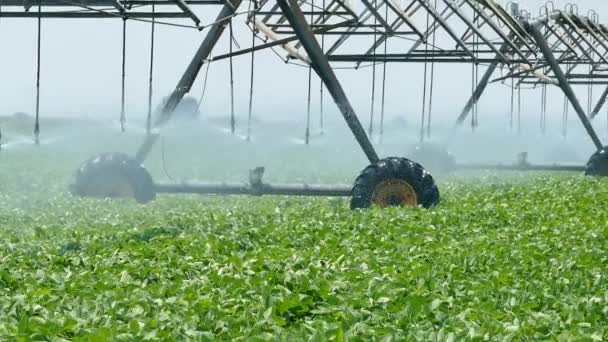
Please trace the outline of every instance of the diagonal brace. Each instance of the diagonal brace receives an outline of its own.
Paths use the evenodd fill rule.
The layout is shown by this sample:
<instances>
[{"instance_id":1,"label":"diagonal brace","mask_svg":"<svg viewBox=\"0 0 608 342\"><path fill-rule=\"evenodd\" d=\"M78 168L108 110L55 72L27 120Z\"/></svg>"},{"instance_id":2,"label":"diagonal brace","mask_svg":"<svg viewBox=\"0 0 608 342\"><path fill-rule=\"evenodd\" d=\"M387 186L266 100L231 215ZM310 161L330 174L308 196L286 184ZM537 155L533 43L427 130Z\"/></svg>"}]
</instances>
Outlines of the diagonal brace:
<instances>
[{"instance_id":1,"label":"diagonal brace","mask_svg":"<svg viewBox=\"0 0 608 342\"><path fill-rule=\"evenodd\" d=\"M183 74L176 87L162 107L159 117L157 117L154 123L154 127L157 127L170 119L174 111L182 99L190 90L195 81L198 74L204 63L208 58L212 50L218 41L229 22L232 16L243 0L227 0L231 2L231 6L227 4L223 6L214 23L209 30L203 41ZM158 137L158 134L149 134L146 139L137 152L135 159L140 163L144 161L148 155Z\"/></svg>"},{"instance_id":2,"label":"diagonal brace","mask_svg":"<svg viewBox=\"0 0 608 342\"><path fill-rule=\"evenodd\" d=\"M186 15L192 19L197 27L198 27L200 23L200 19L197 16L186 3L184 0L173 0L176 4ZM226 1L226 5L225 6L231 5L230 1Z\"/></svg>"},{"instance_id":3,"label":"diagonal brace","mask_svg":"<svg viewBox=\"0 0 608 342\"><path fill-rule=\"evenodd\" d=\"M563 71L557 61L547 42L537 26L526 21L525 25L526 29L535 40L547 63L549 65L558 81L560 87L574 108L585 129L596 147L599 150L603 148L602 144L576 96Z\"/></svg>"},{"instance_id":4,"label":"diagonal brace","mask_svg":"<svg viewBox=\"0 0 608 342\"><path fill-rule=\"evenodd\" d=\"M378 162L379 158L347 97L330 64L309 26L296 0L276 0L283 13L289 22L307 53L311 61L311 65L315 71L322 80L336 103L350 129L370 162L374 163Z\"/></svg>"}]
</instances>

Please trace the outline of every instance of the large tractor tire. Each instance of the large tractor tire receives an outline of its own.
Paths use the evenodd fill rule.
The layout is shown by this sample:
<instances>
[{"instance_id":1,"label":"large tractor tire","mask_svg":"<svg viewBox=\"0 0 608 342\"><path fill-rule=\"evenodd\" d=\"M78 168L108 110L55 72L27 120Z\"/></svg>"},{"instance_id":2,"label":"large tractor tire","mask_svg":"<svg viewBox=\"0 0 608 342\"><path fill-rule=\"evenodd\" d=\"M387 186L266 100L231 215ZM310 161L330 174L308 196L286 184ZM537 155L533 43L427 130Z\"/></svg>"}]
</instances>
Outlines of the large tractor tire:
<instances>
[{"instance_id":1,"label":"large tractor tire","mask_svg":"<svg viewBox=\"0 0 608 342\"><path fill-rule=\"evenodd\" d=\"M133 198L138 202L143 204L151 201L156 198L156 189L153 181L150 175L144 167L133 158L123 153L105 153L89 159L82 164L75 174L74 181L70 186L70 191L74 196L101 198Z\"/></svg>"},{"instance_id":2,"label":"large tractor tire","mask_svg":"<svg viewBox=\"0 0 608 342\"><path fill-rule=\"evenodd\" d=\"M432 176L421 165L406 158L391 157L382 160L365 168L355 182L352 192L351 209L359 209L368 208L374 205L381 208L392 206L415 207L421 206L425 208L433 207L439 203L440 199L439 191Z\"/></svg>"},{"instance_id":3,"label":"large tractor tire","mask_svg":"<svg viewBox=\"0 0 608 342\"><path fill-rule=\"evenodd\" d=\"M593 154L589 160L586 165L585 171L585 175L590 176L595 176L604 177L608 176L608 147L604 147Z\"/></svg>"}]
</instances>

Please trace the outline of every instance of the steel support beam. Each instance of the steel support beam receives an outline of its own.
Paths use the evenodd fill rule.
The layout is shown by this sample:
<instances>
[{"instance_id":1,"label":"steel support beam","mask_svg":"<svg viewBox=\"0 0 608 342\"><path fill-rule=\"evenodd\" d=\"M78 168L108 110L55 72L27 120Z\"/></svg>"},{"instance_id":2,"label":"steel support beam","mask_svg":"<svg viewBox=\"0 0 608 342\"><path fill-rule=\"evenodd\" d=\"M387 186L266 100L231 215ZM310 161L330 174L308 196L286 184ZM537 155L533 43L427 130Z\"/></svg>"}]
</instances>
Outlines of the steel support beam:
<instances>
[{"instance_id":1,"label":"steel support beam","mask_svg":"<svg viewBox=\"0 0 608 342\"><path fill-rule=\"evenodd\" d=\"M589 117L590 120L594 119L599 113L602 108L606 102L608 95L608 86L601 95L597 103Z\"/></svg>"},{"instance_id":2,"label":"steel support beam","mask_svg":"<svg viewBox=\"0 0 608 342\"><path fill-rule=\"evenodd\" d=\"M495 71L497 67L499 62L495 60L488 68L477 86L475 90L467 102L464 108L461 113L458 117L455 124L455 129L462 124L469 114L476 102L478 102L481 96L486 89L492 75Z\"/></svg>"},{"instance_id":3,"label":"steel support beam","mask_svg":"<svg viewBox=\"0 0 608 342\"><path fill-rule=\"evenodd\" d=\"M341 112L347 124L370 162L374 163L378 162L379 158L345 93L333 70L330 65L328 60L316 39L298 5L296 0L276 0L288 21L292 26L302 45L310 58L312 67L321 79L329 91Z\"/></svg>"},{"instance_id":4,"label":"steel support beam","mask_svg":"<svg viewBox=\"0 0 608 342\"><path fill-rule=\"evenodd\" d=\"M560 87L574 108L585 129L596 147L599 150L603 148L602 144L578 100L563 71L556 60L555 57L549 47L547 42L537 26L526 22L525 25L526 29L531 35L537 43L538 46L549 66L552 70L559 83Z\"/></svg>"},{"instance_id":5,"label":"steel support beam","mask_svg":"<svg viewBox=\"0 0 608 342\"><path fill-rule=\"evenodd\" d=\"M174 90L163 106L159 116L154 123L154 128L170 119L175 109L186 93L189 92L202 66L221 36L229 22L228 18L232 16L241 3L241 0L228 0L232 3L224 5L222 9L198 49ZM148 136L136 154L136 160L140 163L144 161L158 137L157 135L148 135Z\"/></svg>"},{"instance_id":6,"label":"steel support beam","mask_svg":"<svg viewBox=\"0 0 608 342\"><path fill-rule=\"evenodd\" d=\"M176 4L187 16L191 18L197 27L198 27L200 23L200 19L197 16L190 8L186 3L184 0L174 0ZM226 5L230 5L230 4L229 0Z\"/></svg>"},{"instance_id":7,"label":"steel support beam","mask_svg":"<svg viewBox=\"0 0 608 342\"><path fill-rule=\"evenodd\" d=\"M458 117L456 121L454 129L458 127L462 124L469 114L474 105L478 102L481 96L487 87L491 77L495 71L499 63L500 55L497 54L495 60L491 63L478 84L475 90L467 102L464 108L461 113ZM515 37L515 33L511 32L505 41L499 51L504 53L508 48L510 46L509 41ZM518 45L514 47L518 50Z\"/></svg>"}]
</instances>

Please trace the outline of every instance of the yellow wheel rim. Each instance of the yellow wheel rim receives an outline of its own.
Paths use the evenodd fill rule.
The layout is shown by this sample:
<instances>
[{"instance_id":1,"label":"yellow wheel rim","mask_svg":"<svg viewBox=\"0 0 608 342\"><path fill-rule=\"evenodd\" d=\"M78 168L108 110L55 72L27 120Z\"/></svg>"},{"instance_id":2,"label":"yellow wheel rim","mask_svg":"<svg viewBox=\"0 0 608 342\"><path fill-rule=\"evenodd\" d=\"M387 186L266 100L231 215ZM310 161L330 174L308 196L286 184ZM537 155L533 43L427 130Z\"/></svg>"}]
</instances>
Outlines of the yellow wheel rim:
<instances>
[{"instance_id":1,"label":"yellow wheel rim","mask_svg":"<svg viewBox=\"0 0 608 342\"><path fill-rule=\"evenodd\" d=\"M380 208L385 208L390 206L417 207L417 195L413 188L405 181L398 179L389 179L379 183L375 188L372 197L372 202Z\"/></svg>"}]
</instances>

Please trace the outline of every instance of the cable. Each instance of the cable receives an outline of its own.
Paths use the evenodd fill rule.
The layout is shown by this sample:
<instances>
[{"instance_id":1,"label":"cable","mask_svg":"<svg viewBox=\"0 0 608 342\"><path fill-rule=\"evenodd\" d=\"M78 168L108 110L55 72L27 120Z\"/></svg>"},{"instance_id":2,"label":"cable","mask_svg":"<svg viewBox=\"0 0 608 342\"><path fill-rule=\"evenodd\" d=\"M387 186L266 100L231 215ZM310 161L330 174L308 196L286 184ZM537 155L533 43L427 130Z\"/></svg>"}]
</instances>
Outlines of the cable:
<instances>
[{"instance_id":1,"label":"cable","mask_svg":"<svg viewBox=\"0 0 608 342\"><path fill-rule=\"evenodd\" d=\"M203 61L203 62L207 64L205 71L205 73L203 83L203 88L201 94L201 95L197 104L197 112L200 111L200 107L203 100L204 96L206 92L208 75L211 63L211 58L207 59L209 60Z\"/></svg>"}]
</instances>

